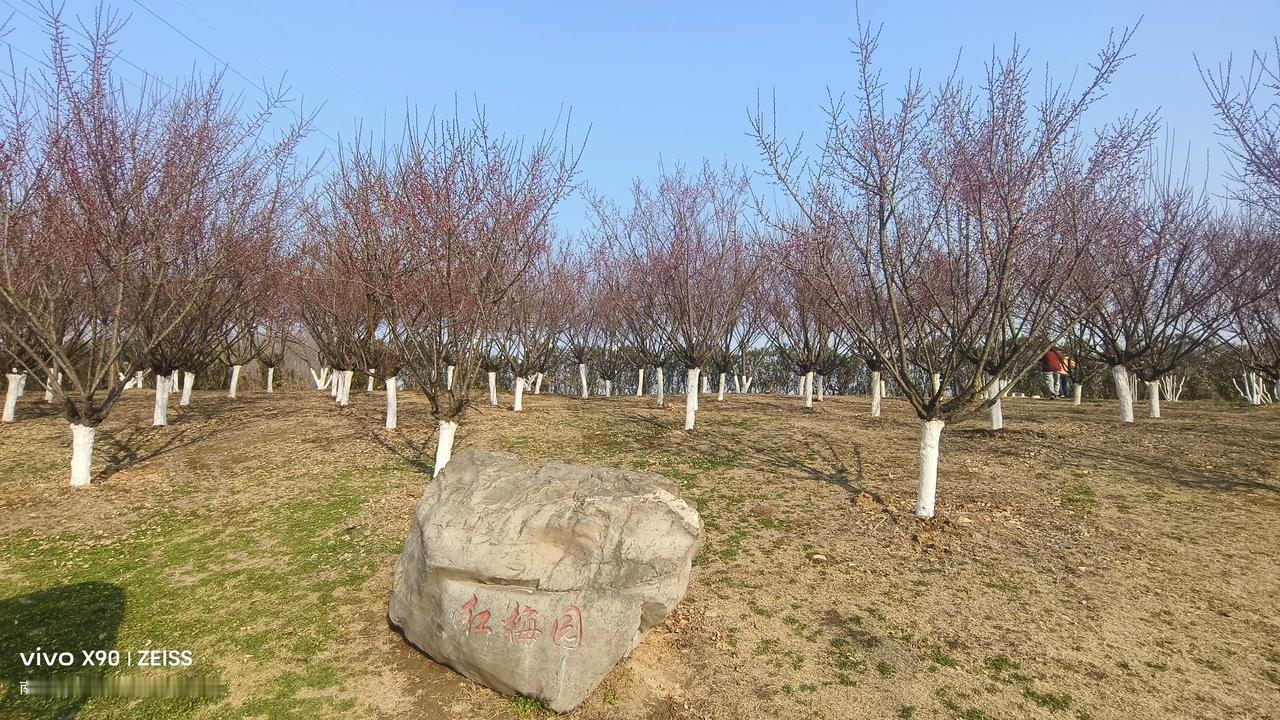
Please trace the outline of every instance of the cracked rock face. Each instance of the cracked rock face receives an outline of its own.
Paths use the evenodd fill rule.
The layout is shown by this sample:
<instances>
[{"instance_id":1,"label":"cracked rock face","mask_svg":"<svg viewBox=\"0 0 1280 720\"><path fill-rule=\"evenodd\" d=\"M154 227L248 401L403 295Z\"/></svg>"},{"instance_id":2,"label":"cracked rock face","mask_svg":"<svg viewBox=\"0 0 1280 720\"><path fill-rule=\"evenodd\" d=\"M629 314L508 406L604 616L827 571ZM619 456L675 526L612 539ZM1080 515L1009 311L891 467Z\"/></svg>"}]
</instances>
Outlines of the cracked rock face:
<instances>
[{"instance_id":1,"label":"cracked rock face","mask_svg":"<svg viewBox=\"0 0 1280 720\"><path fill-rule=\"evenodd\" d=\"M432 658L499 692L533 697L559 713L574 708L638 645L646 631L662 622L684 596L703 527L698 514L677 496L674 484L658 475L599 467L557 464L527 466L508 453L472 450L457 454L420 497L406 544L395 570L388 617L409 642Z\"/></svg>"}]
</instances>

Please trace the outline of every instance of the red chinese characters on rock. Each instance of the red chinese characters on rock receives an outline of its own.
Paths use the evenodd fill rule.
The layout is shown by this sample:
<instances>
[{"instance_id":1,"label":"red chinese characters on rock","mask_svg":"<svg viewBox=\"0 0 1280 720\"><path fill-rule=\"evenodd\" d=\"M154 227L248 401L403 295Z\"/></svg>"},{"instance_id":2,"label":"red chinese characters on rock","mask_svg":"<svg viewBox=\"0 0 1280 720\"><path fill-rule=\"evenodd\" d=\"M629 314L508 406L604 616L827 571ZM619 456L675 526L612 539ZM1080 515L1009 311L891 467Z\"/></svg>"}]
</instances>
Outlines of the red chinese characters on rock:
<instances>
[{"instance_id":1,"label":"red chinese characters on rock","mask_svg":"<svg viewBox=\"0 0 1280 720\"><path fill-rule=\"evenodd\" d=\"M575 649L581 646L583 639L583 631L581 613L577 606L569 605L552 626L551 635L554 644L565 649Z\"/></svg>"},{"instance_id":2,"label":"red chinese characters on rock","mask_svg":"<svg viewBox=\"0 0 1280 720\"><path fill-rule=\"evenodd\" d=\"M516 602L512 611L501 623L510 642L520 642L526 645L533 644L543 633L537 626L537 610L526 605L522 610L520 603Z\"/></svg>"},{"instance_id":3,"label":"red chinese characters on rock","mask_svg":"<svg viewBox=\"0 0 1280 720\"><path fill-rule=\"evenodd\" d=\"M518 643L528 646L539 640L544 634L537 621L538 611L533 607L516 602L512 611L500 622L509 641L513 644ZM550 634L553 644L561 648L571 650L581 647L583 640L583 624L581 611L577 606L568 605L552 624ZM492 635L492 630L486 623L492 615L488 609L477 610L478 598L474 594L459 607L465 635L469 637L473 632Z\"/></svg>"},{"instance_id":4,"label":"red chinese characters on rock","mask_svg":"<svg viewBox=\"0 0 1280 720\"><path fill-rule=\"evenodd\" d=\"M473 611L478 602L477 597L473 594L468 601L463 604L460 609L464 617L465 633L468 637L473 632L488 634L493 633L486 624L490 616L490 611L486 609L478 612Z\"/></svg>"}]
</instances>

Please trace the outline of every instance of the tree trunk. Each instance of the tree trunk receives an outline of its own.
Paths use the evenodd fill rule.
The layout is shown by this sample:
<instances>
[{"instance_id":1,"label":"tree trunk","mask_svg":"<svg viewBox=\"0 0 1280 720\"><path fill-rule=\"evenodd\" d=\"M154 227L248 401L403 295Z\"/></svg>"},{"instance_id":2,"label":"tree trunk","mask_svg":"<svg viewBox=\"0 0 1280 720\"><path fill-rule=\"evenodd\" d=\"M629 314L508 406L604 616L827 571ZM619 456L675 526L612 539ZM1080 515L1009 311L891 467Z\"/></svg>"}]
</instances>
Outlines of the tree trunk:
<instances>
[{"instance_id":1,"label":"tree trunk","mask_svg":"<svg viewBox=\"0 0 1280 720\"><path fill-rule=\"evenodd\" d=\"M607 378L604 382L604 393L605 397L611 397L612 389L612 381Z\"/></svg>"},{"instance_id":2,"label":"tree trunk","mask_svg":"<svg viewBox=\"0 0 1280 720\"><path fill-rule=\"evenodd\" d=\"M637 387L636 396L639 397L644 395L644 377L645 371L643 367L639 367L637 375Z\"/></svg>"},{"instance_id":3,"label":"tree trunk","mask_svg":"<svg viewBox=\"0 0 1280 720\"><path fill-rule=\"evenodd\" d=\"M742 392L742 388L740 375L735 373L732 377L733 383L733 391L736 395Z\"/></svg>"},{"instance_id":4,"label":"tree trunk","mask_svg":"<svg viewBox=\"0 0 1280 720\"><path fill-rule=\"evenodd\" d=\"M184 407L189 405L194 384L195 374L191 372L184 371L184 382L179 405Z\"/></svg>"},{"instance_id":5,"label":"tree trunk","mask_svg":"<svg viewBox=\"0 0 1280 720\"><path fill-rule=\"evenodd\" d=\"M339 395L341 372L335 368L330 374L328 383L330 390L330 397L337 400Z\"/></svg>"},{"instance_id":6,"label":"tree trunk","mask_svg":"<svg viewBox=\"0 0 1280 720\"><path fill-rule=\"evenodd\" d=\"M804 407L808 409L813 407L813 388L814 372L809 369L801 378L801 391L804 396Z\"/></svg>"},{"instance_id":7,"label":"tree trunk","mask_svg":"<svg viewBox=\"0 0 1280 720\"><path fill-rule=\"evenodd\" d=\"M816 375L815 378L817 387L816 392L816 397L818 402L823 402L825 394L825 378L821 375Z\"/></svg>"},{"instance_id":8,"label":"tree trunk","mask_svg":"<svg viewBox=\"0 0 1280 720\"><path fill-rule=\"evenodd\" d=\"M871 389L872 393L871 408L871 417L881 417L881 412L883 385L881 378L881 374L878 370L871 373Z\"/></svg>"},{"instance_id":9,"label":"tree trunk","mask_svg":"<svg viewBox=\"0 0 1280 720\"><path fill-rule=\"evenodd\" d=\"M1128 370L1122 365L1115 365L1111 369L1117 396L1119 400L1121 419L1123 423L1134 423L1133 398L1131 393Z\"/></svg>"},{"instance_id":10,"label":"tree trunk","mask_svg":"<svg viewBox=\"0 0 1280 720\"><path fill-rule=\"evenodd\" d=\"M135 372L134 379L134 389L140 389L144 388L144 371L140 370Z\"/></svg>"},{"instance_id":11,"label":"tree trunk","mask_svg":"<svg viewBox=\"0 0 1280 720\"><path fill-rule=\"evenodd\" d=\"M664 407L664 371L663 367L659 366L656 369L656 400L658 408Z\"/></svg>"},{"instance_id":12,"label":"tree trunk","mask_svg":"<svg viewBox=\"0 0 1280 720\"><path fill-rule=\"evenodd\" d=\"M446 369L446 390L451 391L453 386L455 371L455 365L448 365Z\"/></svg>"},{"instance_id":13,"label":"tree trunk","mask_svg":"<svg viewBox=\"0 0 1280 720\"><path fill-rule=\"evenodd\" d=\"M1080 384L1076 384L1073 389L1073 405L1077 406L1081 405L1082 393L1082 387Z\"/></svg>"},{"instance_id":14,"label":"tree trunk","mask_svg":"<svg viewBox=\"0 0 1280 720\"><path fill-rule=\"evenodd\" d=\"M267 369L266 380L266 392L270 394L273 393L274 387L274 367L269 366ZM370 381L370 389L372 389L372 378Z\"/></svg>"},{"instance_id":15,"label":"tree trunk","mask_svg":"<svg viewBox=\"0 0 1280 720\"><path fill-rule=\"evenodd\" d=\"M1160 395L1159 381L1146 382L1148 392L1149 404L1149 417L1156 419L1161 418Z\"/></svg>"},{"instance_id":16,"label":"tree trunk","mask_svg":"<svg viewBox=\"0 0 1280 720\"><path fill-rule=\"evenodd\" d=\"M937 394L941 386L941 375L938 373L934 373L931 375L932 385L932 393Z\"/></svg>"},{"instance_id":17,"label":"tree trunk","mask_svg":"<svg viewBox=\"0 0 1280 720\"><path fill-rule=\"evenodd\" d=\"M1000 378L993 378L988 387L988 399L995 398L995 402L990 405L990 430L1003 430L1002 397L1002 382Z\"/></svg>"},{"instance_id":18,"label":"tree trunk","mask_svg":"<svg viewBox=\"0 0 1280 720\"><path fill-rule=\"evenodd\" d=\"M539 396L542 382L543 381L544 373L538 372L535 377L534 382L534 394Z\"/></svg>"},{"instance_id":19,"label":"tree trunk","mask_svg":"<svg viewBox=\"0 0 1280 720\"><path fill-rule=\"evenodd\" d=\"M753 377L749 376L745 378L743 389L743 393L749 393L753 382Z\"/></svg>"},{"instance_id":20,"label":"tree trunk","mask_svg":"<svg viewBox=\"0 0 1280 720\"><path fill-rule=\"evenodd\" d=\"M939 455L940 437L945 421L938 419L921 422L919 465L919 480L915 516L922 518L932 518L935 513L935 505L938 461Z\"/></svg>"},{"instance_id":21,"label":"tree trunk","mask_svg":"<svg viewBox=\"0 0 1280 720\"><path fill-rule=\"evenodd\" d=\"M20 376L18 383L18 396L20 397L25 394L25 387L27 380L28 375L24 372L19 374Z\"/></svg>"},{"instance_id":22,"label":"tree trunk","mask_svg":"<svg viewBox=\"0 0 1280 720\"><path fill-rule=\"evenodd\" d=\"M46 402L52 404L55 398L53 390L55 386L59 388L61 387L62 375L59 371L55 375L50 375L46 385L45 398Z\"/></svg>"},{"instance_id":23,"label":"tree trunk","mask_svg":"<svg viewBox=\"0 0 1280 720\"><path fill-rule=\"evenodd\" d=\"M517 412L522 411L522 405L523 397L526 381L524 377L518 376L515 379L514 392L513 411Z\"/></svg>"},{"instance_id":24,"label":"tree trunk","mask_svg":"<svg viewBox=\"0 0 1280 720\"><path fill-rule=\"evenodd\" d=\"M496 371L488 371L487 376L489 399L489 404L496 407L498 403L497 401L496 378Z\"/></svg>"},{"instance_id":25,"label":"tree trunk","mask_svg":"<svg viewBox=\"0 0 1280 720\"><path fill-rule=\"evenodd\" d=\"M91 470L93 450L96 428L94 427L75 424L70 424L73 438L71 465L71 485L75 487L90 485L91 480Z\"/></svg>"},{"instance_id":26,"label":"tree trunk","mask_svg":"<svg viewBox=\"0 0 1280 720\"><path fill-rule=\"evenodd\" d=\"M354 370L344 370L342 374L342 387L340 391L340 405L344 407L348 406L350 401L350 391L352 382L354 375Z\"/></svg>"},{"instance_id":27,"label":"tree trunk","mask_svg":"<svg viewBox=\"0 0 1280 720\"><path fill-rule=\"evenodd\" d=\"M242 366L238 364L232 366L232 371L231 378L229 383L228 398L235 399L237 396L238 383Z\"/></svg>"},{"instance_id":28,"label":"tree trunk","mask_svg":"<svg viewBox=\"0 0 1280 720\"><path fill-rule=\"evenodd\" d=\"M701 375L701 368L699 368L699 371L701 379L701 394L709 394L709 376L705 375Z\"/></svg>"},{"instance_id":29,"label":"tree trunk","mask_svg":"<svg viewBox=\"0 0 1280 720\"><path fill-rule=\"evenodd\" d=\"M372 392L374 389L374 369L369 369L367 373L367 385L366 392Z\"/></svg>"},{"instance_id":30,"label":"tree trunk","mask_svg":"<svg viewBox=\"0 0 1280 720\"><path fill-rule=\"evenodd\" d=\"M585 399L589 396L588 392L587 377L587 367L585 363L579 363L578 367L581 386L581 397Z\"/></svg>"},{"instance_id":31,"label":"tree trunk","mask_svg":"<svg viewBox=\"0 0 1280 720\"><path fill-rule=\"evenodd\" d=\"M684 429L687 431L693 430L695 425L695 417L698 405L698 399L700 368L689 368L687 371L686 404L686 409Z\"/></svg>"},{"instance_id":32,"label":"tree trunk","mask_svg":"<svg viewBox=\"0 0 1280 720\"><path fill-rule=\"evenodd\" d=\"M156 375L156 388L153 412L153 426L167 426L167 415L168 401L171 385L176 371L172 371L169 375Z\"/></svg>"},{"instance_id":33,"label":"tree trunk","mask_svg":"<svg viewBox=\"0 0 1280 720\"><path fill-rule=\"evenodd\" d=\"M2 418L2 422L13 422L15 414L17 400L19 395L19 384L21 380L21 376L16 373L6 373L7 384L5 402Z\"/></svg>"},{"instance_id":34,"label":"tree trunk","mask_svg":"<svg viewBox=\"0 0 1280 720\"><path fill-rule=\"evenodd\" d=\"M385 379L386 397L386 420L385 425L386 429L393 430L397 428L397 377L393 376Z\"/></svg>"},{"instance_id":35,"label":"tree trunk","mask_svg":"<svg viewBox=\"0 0 1280 720\"><path fill-rule=\"evenodd\" d=\"M726 385L726 373L720 372L718 378L718 386L717 401L723 401L725 397Z\"/></svg>"},{"instance_id":36,"label":"tree trunk","mask_svg":"<svg viewBox=\"0 0 1280 720\"><path fill-rule=\"evenodd\" d=\"M456 432L458 425L456 421L442 420L439 423L439 430L433 474L434 478L445 467L451 458Z\"/></svg>"}]
</instances>

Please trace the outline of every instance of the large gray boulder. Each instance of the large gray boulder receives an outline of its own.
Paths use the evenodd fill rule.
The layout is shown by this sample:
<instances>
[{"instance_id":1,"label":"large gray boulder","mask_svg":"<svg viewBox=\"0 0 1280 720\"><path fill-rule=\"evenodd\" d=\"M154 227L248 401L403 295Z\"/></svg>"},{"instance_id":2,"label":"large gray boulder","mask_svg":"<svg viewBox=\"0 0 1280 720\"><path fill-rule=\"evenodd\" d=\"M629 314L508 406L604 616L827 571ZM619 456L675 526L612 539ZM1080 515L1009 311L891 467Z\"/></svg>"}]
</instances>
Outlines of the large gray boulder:
<instances>
[{"instance_id":1,"label":"large gray boulder","mask_svg":"<svg viewBox=\"0 0 1280 720\"><path fill-rule=\"evenodd\" d=\"M703 527L697 512L678 497L674 485L658 475L599 467L558 464L527 466L508 453L472 450L457 454L427 487L417 505L405 547L395 569L388 617L409 642L436 660L497 691L533 697L559 713L577 706L640 641L647 630L662 622L684 596Z\"/></svg>"}]
</instances>

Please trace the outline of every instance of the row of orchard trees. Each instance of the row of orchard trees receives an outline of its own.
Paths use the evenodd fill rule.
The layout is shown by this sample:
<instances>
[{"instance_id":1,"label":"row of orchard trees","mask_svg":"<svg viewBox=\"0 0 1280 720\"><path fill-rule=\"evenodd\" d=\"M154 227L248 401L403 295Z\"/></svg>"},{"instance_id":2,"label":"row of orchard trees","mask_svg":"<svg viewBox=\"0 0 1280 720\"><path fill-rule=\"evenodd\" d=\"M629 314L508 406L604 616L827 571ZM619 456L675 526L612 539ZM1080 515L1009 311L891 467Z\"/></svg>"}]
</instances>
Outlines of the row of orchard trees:
<instances>
[{"instance_id":1,"label":"row of orchard trees","mask_svg":"<svg viewBox=\"0 0 1280 720\"><path fill-rule=\"evenodd\" d=\"M1245 394L1255 403L1280 389L1280 312L1277 271L1275 112L1253 101L1266 64L1233 88L1229 68L1206 78L1226 131L1238 149L1244 200L1234 211L1216 207L1170 171L1153 149L1154 116L1123 116L1087 137L1080 126L1123 62L1128 33L1108 41L1082 88L1048 87L1034 103L1023 51L993 62L979 87L953 80L930 92L914 76L892 97L874 67L875 33L860 32L853 95L829 108L829 128L816 152L782 138L761 111L751 117L767 177L783 190L781 206L761 203L743 170L713 165L663 172L655 183L636 182L626 203L592 196L590 231L570 242L555 235L555 207L578 187L578 158L566 123L533 140L495 134L483 118L409 120L398 144L359 136L339 153L335 171L309 185L293 154L307 121L280 131L267 123L276 103L248 116L211 81L129 94L111 74L113 20L105 19L84 51L71 52L55 15L50 66L38 82L9 85L1 169L4 185L0 339L12 365L7 416L26 377L40 378L73 427L72 484L88 483L94 429L143 369L156 377L155 424L165 425L169 390L183 377L185 404L195 375L218 359L232 368L232 397L241 365L256 359L272 370L295 339L318 351L316 383L346 405L356 372L386 387L387 428L395 428L398 389L423 393L438 424L436 472L449 460L459 420L484 385L496 405L496 377L512 376L515 409L567 360L585 398L592 369L609 393L634 379L638 393L651 383L662 406L668 385L685 390L685 429L694 430L701 388L752 390L754 353L769 346L798 378L807 407L822 379L854 356L870 373L871 414L878 417L884 384L892 383L921 419L918 515L933 515L940 435L948 420L986 409L995 430L1003 426L1001 397L1056 344L1077 359L1077 382L1106 367L1114 379L1123 422L1133 422L1132 375L1146 384L1158 418L1160 379L1209 343L1224 343L1249 370Z\"/></svg>"}]
</instances>

